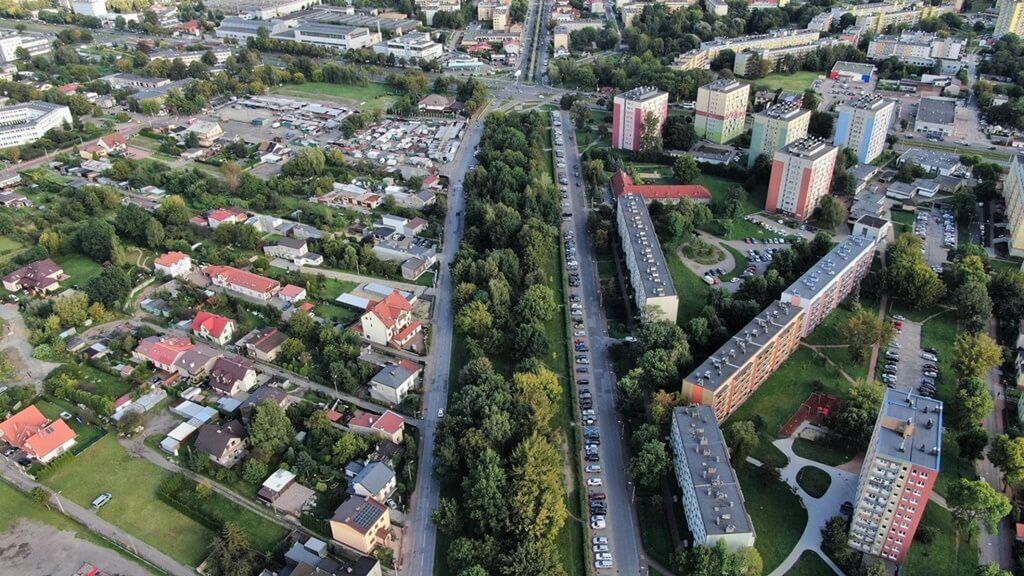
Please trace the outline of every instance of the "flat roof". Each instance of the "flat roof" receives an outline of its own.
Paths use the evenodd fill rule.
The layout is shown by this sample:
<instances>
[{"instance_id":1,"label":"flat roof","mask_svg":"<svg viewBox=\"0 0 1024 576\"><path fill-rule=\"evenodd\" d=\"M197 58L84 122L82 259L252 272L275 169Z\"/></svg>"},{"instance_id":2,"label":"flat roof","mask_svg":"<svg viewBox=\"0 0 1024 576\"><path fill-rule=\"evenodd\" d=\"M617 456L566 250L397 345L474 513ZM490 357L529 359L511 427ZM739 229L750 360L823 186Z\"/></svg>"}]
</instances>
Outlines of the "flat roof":
<instances>
[{"instance_id":1,"label":"flat roof","mask_svg":"<svg viewBox=\"0 0 1024 576\"><path fill-rule=\"evenodd\" d=\"M762 111L757 113L756 116L761 116L773 119L791 120L803 115L810 115L811 111L802 108L794 103L780 103L770 105Z\"/></svg>"},{"instance_id":2,"label":"flat roof","mask_svg":"<svg viewBox=\"0 0 1024 576\"><path fill-rule=\"evenodd\" d=\"M894 389L886 389L875 430L874 445L876 456L937 471L940 469L943 403L938 400L921 396L911 391Z\"/></svg>"},{"instance_id":3,"label":"flat roof","mask_svg":"<svg viewBox=\"0 0 1024 576\"><path fill-rule=\"evenodd\" d=\"M717 92L726 92L726 93L745 88L749 86L748 84L742 83L734 79L723 78L719 78L702 87L709 90Z\"/></svg>"},{"instance_id":4,"label":"flat roof","mask_svg":"<svg viewBox=\"0 0 1024 576\"><path fill-rule=\"evenodd\" d=\"M878 110L886 106L894 104L894 102L886 99L875 93L868 93L863 95L842 103L841 106L848 106L854 108L869 110Z\"/></svg>"},{"instance_id":5,"label":"flat roof","mask_svg":"<svg viewBox=\"0 0 1024 576\"><path fill-rule=\"evenodd\" d=\"M677 407L672 411L679 442L685 452L686 467L695 489L702 524L707 535L717 535L753 532L753 525L746 510L742 491L729 459L729 451L710 405Z\"/></svg>"},{"instance_id":6,"label":"flat roof","mask_svg":"<svg viewBox=\"0 0 1024 576\"><path fill-rule=\"evenodd\" d=\"M815 160L833 152L836 148L822 139L813 137L806 137L795 141L785 147L782 151L793 156Z\"/></svg>"},{"instance_id":7,"label":"flat roof","mask_svg":"<svg viewBox=\"0 0 1024 576\"><path fill-rule=\"evenodd\" d=\"M913 162L924 168L932 168L940 170L952 170L960 164L960 155L940 150L915 148L908 148L898 158L897 163Z\"/></svg>"},{"instance_id":8,"label":"flat roof","mask_svg":"<svg viewBox=\"0 0 1024 576\"><path fill-rule=\"evenodd\" d=\"M950 125L955 122L956 109L955 100L946 98L921 98L915 121L937 124L943 124Z\"/></svg>"},{"instance_id":9,"label":"flat roof","mask_svg":"<svg viewBox=\"0 0 1024 576\"><path fill-rule=\"evenodd\" d=\"M775 301L735 334L717 350L689 374L685 380L712 391L716 390L757 354L762 347L773 340L781 331L791 325L802 312L802 308Z\"/></svg>"},{"instance_id":10,"label":"flat roof","mask_svg":"<svg viewBox=\"0 0 1024 576\"><path fill-rule=\"evenodd\" d=\"M623 98L627 100L638 101L647 101L667 94L668 93L651 86L642 86L618 94L617 97Z\"/></svg>"},{"instance_id":11,"label":"flat roof","mask_svg":"<svg viewBox=\"0 0 1024 576\"><path fill-rule=\"evenodd\" d=\"M845 61L837 61L831 71L838 72L844 72L856 74L873 74L876 70L875 65L868 63L861 63Z\"/></svg>"},{"instance_id":12,"label":"flat roof","mask_svg":"<svg viewBox=\"0 0 1024 576\"><path fill-rule=\"evenodd\" d=\"M627 249L631 251L638 266L646 266L645 270L640 270L644 291L650 297L675 296L676 292L667 264L646 205L642 196L638 194L623 194L617 198L617 210L623 215L628 238L623 239Z\"/></svg>"},{"instance_id":13,"label":"flat roof","mask_svg":"<svg viewBox=\"0 0 1024 576\"><path fill-rule=\"evenodd\" d=\"M784 291L783 296L796 296L803 300L813 300L833 284L842 278L843 274L861 258L864 254L874 250L875 244L873 240L862 236L849 236L835 247Z\"/></svg>"}]
</instances>

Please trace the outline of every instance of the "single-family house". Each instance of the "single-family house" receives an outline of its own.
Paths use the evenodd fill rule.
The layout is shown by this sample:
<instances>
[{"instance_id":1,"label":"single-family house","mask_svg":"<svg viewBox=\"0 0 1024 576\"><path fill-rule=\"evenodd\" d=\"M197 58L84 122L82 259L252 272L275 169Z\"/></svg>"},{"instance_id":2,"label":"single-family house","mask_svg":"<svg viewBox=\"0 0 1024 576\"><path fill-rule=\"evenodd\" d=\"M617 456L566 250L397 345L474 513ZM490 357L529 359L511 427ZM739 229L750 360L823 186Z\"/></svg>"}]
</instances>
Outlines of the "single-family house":
<instances>
[{"instance_id":1,"label":"single-family house","mask_svg":"<svg viewBox=\"0 0 1024 576\"><path fill-rule=\"evenodd\" d=\"M370 497L359 497L353 496L339 506L330 521L332 536L334 540L359 552L369 554L378 546L386 546L392 539L390 516L389 509L383 504Z\"/></svg>"},{"instance_id":2,"label":"single-family house","mask_svg":"<svg viewBox=\"0 0 1024 576\"><path fill-rule=\"evenodd\" d=\"M248 442L246 430L240 421L233 420L222 425L208 424L201 427L198 432L195 442L195 448L200 452L208 455L210 459L219 465L228 468L233 467L244 455Z\"/></svg>"},{"instance_id":3,"label":"single-family house","mask_svg":"<svg viewBox=\"0 0 1024 576\"><path fill-rule=\"evenodd\" d=\"M7 208L29 207L33 206L33 202L21 193L9 191L0 192L0 206Z\"/></svg>"},{"instance_id":4,"label":"single-family house","mask_svg":"<svg viewBox=\"0 0 1024 576\"><path fill-rule=\"evenodd\" d=\"M3 285L6 290L13 292L23 289L29 291L43 294L51 292L60 288L59 282L67 278L64 274L63 268L50 259L44 259L24 266L3 277Z\"/></svg>"},{"instance_id":5,"label":"single-family house","mask_svg":"<svg viewBox=\"0 0 1024 576\"><path fill-rule=\"evenodd\" d=\"M45 464L60 456L72 448L76 441L76 433L62 420L58 419L50 422L35 405L27 407L0 423L0 439L21 450L27 455Z\"/></svg>"},{"instance_id":6,"label":"single-family house","mask_svg":"<svg viewBox=\"0 0 1024 576\"><path fill-rule=\"evenodd\" d=\"M139 361L148 361L158 368L168 372L177 372L176 362L187 352L194 349L196 345L187 338L181 337L172 337L150 336L141 340L133 352L132 357Z\"/></svg>"},{"instance_id":7,"label":"single-family house","mask_svg":"<svg viewBox=\"0 0 1024 576\"><path fill-rule=\"evenodd\" d=\"M222 356L215 361L210 372L209 384L212 388L225 395L233 396L240 393L249 391L257 385L257 374L253 360L237 356Z\"/></svg>"},{"instance_id":8,"label":"single-family house","mask_svg":"<svg viewBox=\"0 0 1024 576\"><path fill-rule=\"evenodd\" d=\"M402 360L397 364L387 365L371 378L369 385L370 396L376 400L393 404L401 403L410 390L415 388L417 378L421 371L421 367L412 361Z\"/></svg>"},{"instance_id":9,"label":"single-family house","mask_svg":"<svg viewBox=\"0 0 1024 576\"><path fill-rule=\"evenodd\" d=\"M192 332L196 335L216 342L221 345L224 345L231 341L235 324L231 319L220 315L205 311L199 311L196 315L192 322L191 327Z\"/></svg>"},{"instance_id":10,"label":"single-family house","mask_svg":"<svg viewBox=\"0 0 1024 576\"><path fill-rule=\"evenodd\" d=\"M267 502L273 503L290 486L296 481L296 477L295 473L288 470L279 469L268 477L264 482L258 492L257 496Z\"/></svg>"},{"instance_id":11,"label":"single-family house","mask_svg":"<svg viewBox=\"0 0 1024 576\"><path fill-rule=\"evenodd\" d=\"M214 229L225 223L244 223L248 218L248 214L240 208L232 207L211 210L207 215L206 220L208 226Z\"/></svg>"},{"instance_id":12,"label":"single-family house","mask_svg":"<svg viewBox=\"0 0 1024 576\"><path fill-rule=\"evenodd\" d=\"M257 494L258 498L271 505L275 510L289 514L298 518L308 506L316 497L316 492L297 482L295 473L287 470L279 469L266 479Z\"/></svg>"},{"instance_id":13,"label":"single-family house","mask_svg":"<svg viewBox=\"0 0 1024 576\"><path fill-rule=\"evenodd\" d=\"M181 252L173 251L161 255L154 260L154 267L156 272L176 278L183 277L190 273L192 266L192 262L190 256Z\"/></svg>"},{"instance_id":14,"label":"single-family house","mask_svg":"<svg viewBox=\"0 0 1024 576\"><path fill-rule=\"evenodd\" d=\"M279 297L288 302L294 304L307 298L307 292L305 288L296 285L288 284L282 288L279 294Z\"/></svg>"},{"instance_id":15,"label":"single-family house","mask_svg":"<svg viewBox=\"0 0 1024 576\"><path fill-rule=\"evenodd\" d=\"M283 409L287 409L291 402L286 391L279 387L268 385L264 385L253 390L249 397L240 405L239 410L244 421L248 421L257 407L264 402L274 402Z\"/></svg>"},{"instance_id":16,"label":"single-family house","mask_svg":"<svg viewBox=\"0 0 1024 576\"><path fill-rule=\"evenodd\" d=\"M347 424L350 431L357 433L375 434L381 438L397 444L402 444L404 433L404 417L390 410L386 410L383 414L378 415L370 412L361 411L352 417Z\"/></svg>"},{"instance_id":17,"label":"single-family house","mask_svg":"<svg viewBox=\"0 0 1024 576\"><path fill-rule=\"evenodd\" d=\"M212 284L258 300L268 300L275 295L280 288L280 283L276 280L229 266L206 266L201 270L209 276Z\"/></svg>"},{"instance_id":18,"label":"single-family house","mask_svg":"<svg viewBox=\"0 0 1024 576\"><path fill-rule=\"evenodd\" d=\"M176 370L180 376L188 378L191 382L198 382L206 377L209 373L214 363L222 354L217 350L202 344L197 344L191 349L187 351L179 357L175 363Z\"/></svg>"},{"instance_id":19,"label":"single-family house","mask_svg":"<svg viewBox=\"0 0 1024 576\"><path fill-rule=\"evenodd\" d=\"M198 143L200 147L207 148L211 147L224 133L222 127L216 122L201 120L197 120L190 125L185 132L188 134L195 134L198 139Z\"/></svg>"},{"instance_id":20,"label":"single-family house","mask_svg":"<svg viewBox=\"0 0 1024 576\"><path fill-rule=\"evenodd\" d=\"M395 291L384 298L370 305L360 319L360 331L367 340L380 345L400 348L410 341L413 336L420 333L422 329L421 324L412 318L412 304L402 296L399 292Z\"/></svg>"},{"instance_id":21,"label":"single-family house","mask_svg":"<svg viewBox=\"0 0 1024 576\"><path fill-rule=\"evenodd\" d=\"M320 266L323 262L323 256L313 252L309 252L306 239L292 238L282 238L273 245L267 245L263 247L263 251L270 257L278 257L286 259L298 266Z\"/></svg>"},{"instance_id":22,"label":"single-family house","mask_svg":"<svg viewBox=\"0 0 1024 576\"><path fill-rule=\"evenodd\" d=\"M368 496L382 502L386 500L394 491L397 483L395 472L383 462L369 462L362 466L350 481L348 491L357 496Z\"/></svg>"},{"instance_id":23,"label":"single-family house","mask_svg":"<svg viewBox=\"0 0 1024 576\"><path fill-rule=\"evenodd\" d=\"M287 340L288 336L275 327L265 327L255 329L236 342L236 346L240 349L244 349L247 355L258 360L265 362L273 362L276 358L284 341Z\"/></svg>"}]
</instances>

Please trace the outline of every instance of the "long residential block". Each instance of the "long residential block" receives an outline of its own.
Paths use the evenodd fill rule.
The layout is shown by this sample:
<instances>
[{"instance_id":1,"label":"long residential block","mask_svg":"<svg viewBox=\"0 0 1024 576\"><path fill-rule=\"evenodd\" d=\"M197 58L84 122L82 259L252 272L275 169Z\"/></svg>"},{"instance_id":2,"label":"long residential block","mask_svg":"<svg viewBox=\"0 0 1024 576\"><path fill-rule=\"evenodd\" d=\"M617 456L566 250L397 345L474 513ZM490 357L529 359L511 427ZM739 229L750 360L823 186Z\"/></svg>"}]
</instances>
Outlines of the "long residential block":
<instances>
[{"instance_id":1,"label":"long residential block","mask_svg":"<svg viewBox=\"0 0 1024 576\"><path fill-rule=\"evenodd\" d=\"M677 316L679 301L667 264L646 205L642 196L634 193L620 195L617 199L617 225L623 248L626 265L634 291L635 304L641 315L654 313L674 322Z\"/></svg>"}]
</instances>

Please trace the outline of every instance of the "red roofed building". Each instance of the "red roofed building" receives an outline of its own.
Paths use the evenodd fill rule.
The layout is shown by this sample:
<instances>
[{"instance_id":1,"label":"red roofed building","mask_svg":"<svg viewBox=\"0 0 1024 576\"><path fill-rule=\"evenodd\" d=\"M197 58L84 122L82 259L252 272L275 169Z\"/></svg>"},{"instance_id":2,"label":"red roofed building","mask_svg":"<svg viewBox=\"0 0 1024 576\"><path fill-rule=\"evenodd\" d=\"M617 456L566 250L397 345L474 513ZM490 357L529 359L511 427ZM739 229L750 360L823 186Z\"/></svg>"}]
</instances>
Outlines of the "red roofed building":
<instances>
[{"instance_id":1,"label":"red roofed building","mask_svg":"<svg viewBox=\"0 0 1024 576\"><path fill-rule=\"evenodd\" d=\"M54 291L60 288L59 281L66 278L62 267L50 259L45 259L30 264L18 269L3 277L3 286L7 291L15 292L22 289L39 293L46 293Z\"/></svg>"},{"instance_id":2,"label":"red roofed building","mask_svg":"<svg viewBox=\"0 0 1024 576\"><path fill-rule=\"evenodd\" d=\"M283 287L279 294L281 298L288 302L293 303L299 302L307 297L307 292L305 288L290 284Z\"/></svg>"},{"instance_id":3,"label":"red roofed building","mask_svg":"<svg viewBox=\"0 0 1024 576\"><path fill-rule=\"evenodd\" d=\"M400 348L407 344L411 338L422 330L421 324L412 318L412 304L397 291L393 291L385 298L369 305L366 312L360 318L360 328L364 337L374 343Z\"/></svg>"},{"instance_id":4,"label":"red roofed building","mask_svg":"<svg viewBox=\"0 0 1024 576\"><path fill-rule=\"evenodd\" d=\"M710 192L706 187L698 185L635 185L631 176L623 171L618 171L612 176L611 185L615 196L627 194L637 194L643 197L648 202L655 200L663 202L670 202L679 201L682 197L697 201L708 201L712 198Z\"/></svg>"},{"instance_id":5,"label":"red roofed building","mask_svg":"<svg viewBox=\"0 0 1024 576\"><path fill-rule=\"evenodd\" d=\"M175 278L182 277L188 274L191 270L192 262L189 255L176 251L172 251L161 255L154 260L154 267L156 271Z\"/></svg>"},{"instance_id":6,"label":"red roofed building","mask_svg":"<svg viewBox=\"0 0 1024 576\"><path fill-rule=\"evenodd\" d=\"M168 337L150 336L141 341L133 352L133 358L140 361L148 361L162 370L170 372L177 372L176 362L187 352L196 347L188 338L180 337Z\"/></svg>"},{"instance_id":7,"label":"red roofed building","mask_svg":"<svg viewBox=\"0 0 1024 576\"><path fill-rule=\"evenodd\" d=\"M248 218L247 212L239 208L231 207L212 210L207 215L207 223L210 228L216 228L220 225L226 223L244 223Z\"/></svg>"},{"instance_id":8,"label":"red roofed building","mask_svg":"<svg viewBox=\"0 0 1024 576\"><path fill-rule=\"evenodd\" d=\"M174 28L184 34L195 36L201 36L202 32L202 28L200 24L197 20L190 20L183 23Z\"/></svg>"},{"instance_id":9,"label":"red roofed building","mask_svg":"<svg viewBox=\"0 0 1024 576\"><path fill-rule=\"evenodd\" d=\"M209 276L213 284L259 300L268 300L276 294L280 288L280 283L273 279L229 266L206 266L202 271Z\"/></svg>"},{"instance_id":10,"label":"red roofed building","mask_svg":"<svg viewBox=\"0 0 1024 576\"><path fill-rule=\"evenodd\" d=\"M191 328L194 334L215 341L220 344L224 345L232 340L234 324L231 319L219 315L204 311L199 311L193 321Z\"/></svg>"},{"instance_id":11,"label":"red roofed building","mask_svg":"<svg viewBox=\"0 0 1024 576\"><path fill-rule=\"evenodd\" d=\"M347 423L351 432L373 434L400 445L403 440L404 426L404 418L390 409L379 415L368 412L359 412Z\"/></svg>"},{"instance_id":12,"label":"red roofed building","mask_svg":"<svg viewBox=\"0 0 1024 576\"><path fill-rule=\"evenodd\" d=\"M8 419L0 423L0 438L7 443L24 451L28 456L36 459L45 464L51 461L67 451L75 444L76 434L63 420L56 420L50 423L44 415L34 406L29 406Z\"/></svg>"}]
</instances>

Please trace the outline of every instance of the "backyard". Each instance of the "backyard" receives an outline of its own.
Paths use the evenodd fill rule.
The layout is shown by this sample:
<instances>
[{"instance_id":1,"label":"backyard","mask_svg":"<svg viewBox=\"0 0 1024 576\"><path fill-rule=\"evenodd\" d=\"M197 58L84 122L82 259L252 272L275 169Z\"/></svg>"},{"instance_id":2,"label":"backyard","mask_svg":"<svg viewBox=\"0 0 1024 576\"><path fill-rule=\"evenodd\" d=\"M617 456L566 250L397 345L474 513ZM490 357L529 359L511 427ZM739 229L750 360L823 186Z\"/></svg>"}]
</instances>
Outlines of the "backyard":
<instances>
[{"instance_id":1,"label":"backyard","mask_svg":"<svg viewBox=\"0 0 1024 576\"><path fill-rule=\"evenodd\" d=\"M102 266L94 261L84 256L76 254L69 254L60 256L54 258L55 262L61 265L68 279L61 284L65 287L71 287L76 286L83 287L88 280L97 275L102 271Z\"/></svg>"},{"instance_id":2,"label":"backyard","mask_svg":"<svg viewBox=\"0 0 1024 576\"><path fill-rule=\"evenodd\" d=\"M933 503L926 508L920 525L933 527L935 534L934 540L927 544L916 538L907 555L901 573L905 576L943 576L966 575L976 573L979 555L977 542L965 543L962 538L958 547L956 540L957 534L950 512Z\"/></svg>"}]
</instances>

